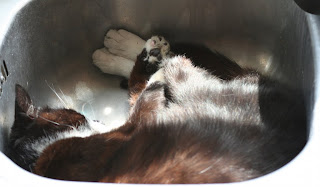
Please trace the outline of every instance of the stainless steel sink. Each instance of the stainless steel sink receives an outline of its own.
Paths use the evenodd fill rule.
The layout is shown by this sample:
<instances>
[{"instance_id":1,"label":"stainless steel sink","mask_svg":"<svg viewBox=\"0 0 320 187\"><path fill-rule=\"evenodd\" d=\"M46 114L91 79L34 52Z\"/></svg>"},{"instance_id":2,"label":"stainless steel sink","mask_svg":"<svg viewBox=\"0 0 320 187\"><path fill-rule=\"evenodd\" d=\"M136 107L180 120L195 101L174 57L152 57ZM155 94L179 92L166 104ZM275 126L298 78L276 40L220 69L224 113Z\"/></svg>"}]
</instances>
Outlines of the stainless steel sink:
<instances>
[{"instance_id":1,"label":"stainless steel sink","mask_svg":"<svg viewBox=\"0 0 320 187\"><path fill-rule=\"evenodd\" d=\"M309 137L306 147L294 160L282 168L266 176L245 182L228 184L230 186L269 186L273 184L304 185L310 186L319 184L320 164L320 87L319 79L320 69L320 16L309 14L300 9L292 0L177 0L173 1L167 0L158 1L153 0L1 0L0 5L0 73L3 77L0 94L0 179L12 184L53 185L85 186L98 184L71 182L70 183L48 179L31 174L19 168L5 156L6 141L14 118L14 85L18 83L26 87L36 104L57 107L67 106L75 109L94 119L102 121L107 125L114 126L120 125L126 118L128 109L127 92L119 87L120 77L104 74L92 65L91 54L97 49L102 47L104 35L108 29L126 29L146 39L153 34L162 34L172 42L185 42L202 44L211 49L216 49L245 67L251 67L304 93L307 110ZM20 180L15 180L18 174Z\"/></svg>"}]
</instances>

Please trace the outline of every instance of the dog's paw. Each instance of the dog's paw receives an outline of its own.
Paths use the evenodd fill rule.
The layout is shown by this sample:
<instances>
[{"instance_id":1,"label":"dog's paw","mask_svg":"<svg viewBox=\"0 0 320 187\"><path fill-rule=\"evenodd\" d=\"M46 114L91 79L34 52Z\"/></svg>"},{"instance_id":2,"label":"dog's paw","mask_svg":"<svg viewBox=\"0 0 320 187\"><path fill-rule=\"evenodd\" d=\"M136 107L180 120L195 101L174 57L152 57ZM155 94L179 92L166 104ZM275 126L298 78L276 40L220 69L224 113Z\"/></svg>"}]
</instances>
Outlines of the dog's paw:
<instances>
[{"instance_id":1,"label":"dog's paw","mask_svg":"<svg viewBox=\"0 0 320 187\"><path fill-rule=\"evenodd\" d=\"M141 54L142 59L146 64L146 71L149 73L154 73L160 68L163 66L162 61L165 57L168 57L170 53L170 45L169 43L164 37L160 36L153 36L146 42L145 47Z\"/></svg>"},{"instance_id":2,"label":"dog's paw","mask_svg":"<svg viewBox=\"0 0 320 187\"><path fill-rule=\"evenodd\" d=\"M119 30L109 30L105 36L104 43L105 47L108 48L108 51L117 56L119 56L135 61L138 54L139 55L146 43L147 42L136 35L122 29Z\"/></svg>"},{"instance_id":3,"label":"dog's paw","mask_svg":"<svg viewBox=\"0 0 320 187\"><path fill-rule=\"evenodd\" d=\"M120 56L117 56L109 52L106 48L102 48L95 51L92 56L93 62L102 72L114 75L122 76L128 78L129 78L134 65L134 61L124 58Z\"/></svg>"}]
</instances>

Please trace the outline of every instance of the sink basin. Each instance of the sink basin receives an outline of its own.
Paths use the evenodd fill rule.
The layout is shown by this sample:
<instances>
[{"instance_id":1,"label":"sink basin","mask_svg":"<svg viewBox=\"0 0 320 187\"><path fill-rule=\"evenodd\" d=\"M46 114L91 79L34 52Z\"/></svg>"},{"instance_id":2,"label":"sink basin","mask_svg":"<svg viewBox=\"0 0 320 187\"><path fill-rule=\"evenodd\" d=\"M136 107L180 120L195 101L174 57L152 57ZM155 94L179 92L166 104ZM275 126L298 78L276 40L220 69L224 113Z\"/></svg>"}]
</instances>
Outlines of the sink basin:
<instances>
[{"instance_id":1,"label":"sink basin","mask_svg":"<svg viewBox=\"0 0 320 187\"><path fill-rule=\"evenodd\" d=\"M18 167L5 155L8 136L14 117L15 84L19 83L27 89L36 105L43 106L62 107L66 106L77 110L93 119L97 119L112 127L120 126L126 119L128 112L127 91L120 88L121 77L105 74L92 65L91 55L97 49L103 47L104 36L108 29L125 29L146 39L155 34L162 34L171 42L184 42L201 44L212 50L217 50L234 60L241 66L253 68L266 75L304 93L307 111L308 142L300 154L292 161L277 171L262 177L244 182L227 184L227 186L269 186L273 184L304 185L310 186L319 184L320 164L320 86L318 74L320 74L320 17L305 12L292 0L204 0L200 1L194 0L157 1L151 0L56 0L1 0L0 6L0 74L3 78L0 85L0 166L0 179L10 184L50 185L89 186L102 184L83 182L68 182L49 179L29 173ZM222 184L207 184L218 186Z\"/></svg>"}]
</instances>

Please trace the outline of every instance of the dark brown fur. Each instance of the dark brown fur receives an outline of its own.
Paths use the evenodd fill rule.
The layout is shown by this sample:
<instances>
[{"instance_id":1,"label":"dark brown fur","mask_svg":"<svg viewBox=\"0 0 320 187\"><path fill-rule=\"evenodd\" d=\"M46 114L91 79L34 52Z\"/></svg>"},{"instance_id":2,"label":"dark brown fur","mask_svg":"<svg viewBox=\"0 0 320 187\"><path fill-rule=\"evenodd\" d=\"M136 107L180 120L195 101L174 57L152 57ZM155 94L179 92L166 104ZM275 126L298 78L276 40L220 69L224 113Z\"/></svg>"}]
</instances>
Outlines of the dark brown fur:
<instances>
[{"instance_id":1,"label":"dark brown fur","mask_svg":"<svg viewBox=\"0 0 320 187\"><path fill-rule=\"evenodd\" d=\"M303 103L297 95L293 95L290 90L257 74L241 69L231 61L217 54L218 59L223 58L224 66L219 62L219 66L213 66L219 77L226 80L235 80L242 84L259 84L259 94L255 95L236 93L232 87L226 87L223 92L215 93L204 93L204 90L194 90L197 99L207 99L214 102L216 107L227 102L231 103L230 107L239 105L242 110L261 112L262 124L256 124L249 118L256 118L255 113L248 113L248 121L226 121L204 113L207 111L198 111L195 107L191 116L186 114L184 103L179 104L179 99L175 94L172 85L156 82L146 87L150 74L145 69L144 54L142 53L138 56L129 81L129 89L131 110L129 118L123 126L108 133L94 135L84 138L72 138L60 140L47 147L37 160L33 172L42 176L58 179L68 180L125 183L217 183L241 181L257 177L272 172L289 162L303 148L305 141L305 120ZM174 78L177 84L183 84L195 76L189 72L199 72L209 79L216 79L212 75L200 69L195 69L187 59L182 58L179 71ZM171 103L179 107L176 114L168 114L165 120L160 120L156 117L161 111L165 111L169 108ZM26 100L31 103L30 97L17 86L17 107L24 107L22 100ZM45 116L52 120L61 123L55 114L59 111L53 111L52 116ZM16 118L12 131L21 123L29 123ZM28 111L29 105L22 109L16 110L16 117L22 111ZM74 118L70 117L69 125L75 125ZM33 120L28 117L22 120ZM17 137L13 133L12 140ZM251 102L257 106L250 106ZM258 110L251 109L258 106ZM214 85L209 86L214 89Z\"/></svg>"},{"instance_id":2,"label":"dark brown fur","mask_svg":"<svg viewBox=\"0 0 320 187\"><path fill-rule=\"evenodd\" d=\"M185 55L186 57L191 59L194 65L204 68L212 74L224 80L231 80L237 77L242 76L248 74L248 72L252 72L253 70L241 68L238 64L233 61L225 56L221 54L217 51L213 51L202 45L198 44L180 43L172 45L171 49L173 53L181 55Z\"/></svg>"}]
</instances>

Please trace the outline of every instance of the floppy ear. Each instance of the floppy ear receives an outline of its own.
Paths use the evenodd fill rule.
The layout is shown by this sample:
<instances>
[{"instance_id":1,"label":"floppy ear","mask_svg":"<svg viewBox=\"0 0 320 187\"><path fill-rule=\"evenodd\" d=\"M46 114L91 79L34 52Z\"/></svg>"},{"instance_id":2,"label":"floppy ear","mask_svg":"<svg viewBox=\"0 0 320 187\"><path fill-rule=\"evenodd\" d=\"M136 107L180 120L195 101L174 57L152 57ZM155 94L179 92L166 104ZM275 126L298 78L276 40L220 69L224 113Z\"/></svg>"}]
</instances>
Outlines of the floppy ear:
<instances>
[{"instance_id":1,"label":"floppy ear","mask_svg":"<svg viewBox=\"0 0 320 187\"><path fill-rule=\"evenodd\" d=\"M16 93L15 108L16 115L22 113L26 114L33 117L35 116L36 112L33 105L29 95L27 92L21 85L17 84L16 85L16 90L15 88Z\"/></svg>"}]
</instances>

